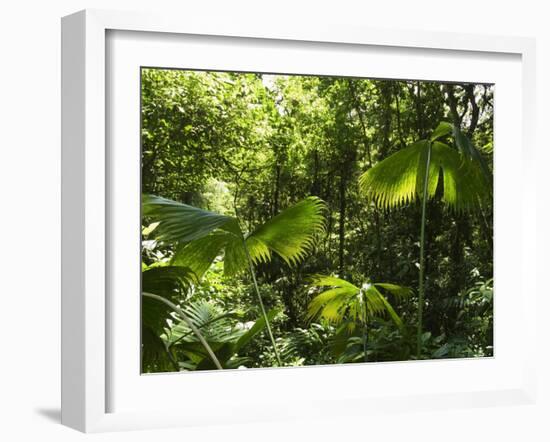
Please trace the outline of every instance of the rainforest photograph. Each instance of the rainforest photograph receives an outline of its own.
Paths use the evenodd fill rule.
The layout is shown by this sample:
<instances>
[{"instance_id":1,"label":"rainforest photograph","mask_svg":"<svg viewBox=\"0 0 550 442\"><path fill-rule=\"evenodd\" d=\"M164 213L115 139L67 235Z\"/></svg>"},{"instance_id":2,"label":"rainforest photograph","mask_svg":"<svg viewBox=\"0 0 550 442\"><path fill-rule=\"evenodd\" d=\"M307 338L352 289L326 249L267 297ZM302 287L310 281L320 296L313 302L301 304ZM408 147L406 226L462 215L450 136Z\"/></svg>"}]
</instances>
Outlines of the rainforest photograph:
<instances>
[{"instance_id":1,"label":"rainforest photograph","mask_svg":"<svg viewBox=\"0 0 550 442\"><path fill-rule=\"evenodd\" d=\"M248 369L486 357L493 357L493 109L494 85L407 80L168 69L142 67L141 72L141 366L142 374L204 370Z\"/></svg>"}]
</instances>

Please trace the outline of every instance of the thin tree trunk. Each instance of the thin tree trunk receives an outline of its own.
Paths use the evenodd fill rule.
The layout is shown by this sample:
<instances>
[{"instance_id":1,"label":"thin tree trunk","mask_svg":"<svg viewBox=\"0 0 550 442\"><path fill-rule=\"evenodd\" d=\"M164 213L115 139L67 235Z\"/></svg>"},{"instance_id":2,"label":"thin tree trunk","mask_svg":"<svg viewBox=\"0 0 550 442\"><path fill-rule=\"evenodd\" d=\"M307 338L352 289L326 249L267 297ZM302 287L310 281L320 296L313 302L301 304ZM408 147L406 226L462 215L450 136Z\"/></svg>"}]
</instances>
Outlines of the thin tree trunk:
<instances>
[{"instance_id":1,"label":"thin tree trunk","mask_svg":"<svg viewBox=\"0 0 550 442\"><path fill-rule=\"evenodd\" d=\"M470 122L467 134L470 139L471 139L477 126L479 119L480 111L479 107L476 102L475 97L474 84L469 84L464 87L466 92L466 97L468 98L471 108L471 115Z\"/></svg>"},{"instance_id":2,"label":"thin tree trunk","mask_svg":"<svg viewBox=\"0 0 550 442\"><path fill-rule=\"evenodd\" d=\"M399 83L396 83L396 87L395 100L396 110L397 128L401 147L403 148L405 147L405 143L402 130L401 117L400 103L399 98Z\"/></svg>"},{"instance_id":3,"label":"thin tree trunk","mask_svg":"<svg viewBox=\"0 0 550 442\"><path fill-rule=\"evenodd\" d=\"M421 90L421 82L417 80L416 84L417 88L417 92L415 96L415 101L417 117L417 126L418 134L420 139L425 139L425 131L423 113L422 105Z\"/></svg>"},{"instance_id":4,"label":"thin tree trunk","mask_svg":"<svg viewBox=\"0 0 550 442\"><path fill-rule=\"evenodd\" d=\"M274 216L278 214L279 210L279 205L280 185L280 181L281 167L278 163L276 166L276 175L275 186L273 208L272 212L272 216Z\"/></svg>"},{"instance_id":5,"label":"thin tree trunk","mask_svg":"<svg viewBox=\"0 0 550 442\"><path fill-rule=\"evenodd\" d=\"M358 115L362 131L362 139L367 155L369 169L373 167L371 148L367 138L367 131L366 124L364 120L364 116L361 110L355 88L352 81L350 79L348 83L350 94L353 101L354 107ZM375 267L379 273L381 258L381 244L380 221L379 211L376 205L374 205L373 209L375 224L377 251L377 261Z\"/></svg>"},{"instance_id":6,"label":"thin tree trunk","mask_svg":"<svg viewBox=\"0 0 550 442\"><path fill-rule=\"evenodd\" d=\"M422 211L421 221L420 244L420 258L419 281L418 313L417 336L417 359L420 359L422 344L422 322L423 308L425 293L425 283L424 279L425 265L425 236L426 214L426 208L428 193L429 172L431 159L431 153L432 147L430 141L428 144L428 153L426 163L426 168L423 186Z\"/></svg>"},{"instance_id":7,"label":"thin tree trunk","mask_svg":"<svg viewBox=\"0 0 550 442\"><path fill-rule=\"evenodd\" d=\"M363 334L363 344L364 358L364 362L368 362L367 350L368 344L368 329L367 320L368 316L367 297L365 292L363 291L362 296L363 294L363 302L365 309L365 318Z\"/></svg>"},{"instance_id":8,"label":"thin tree trunk","mask_svg":"<svg viewBox=\"0 0 550 442\"><path fill-rule=\"evenodd\" d=\"M345 236L345 228L346 206L346 180L344 176L345 172L342 168L339 189L339 196L340 202L339 213L339 276L343 278L345 265L344 260Z\"/></svg>"},{"instance_id":9,"label":"thin tree trunk","mask_svg":"<svg viewBox=\"0 0 550 442\"><path fill-rule=\"evenodd\" d=\"M470 230L470 224L467 218L462 214L457 214L455 217L455 232L454 239L451 246L450 257L452 265L452 272L449 287L449 292L450 296L455 296L459 293L460 289L465 283L464 273L462 267L464 260L464 248L463 243L466 239ZM477 126L479 115L479 108L475 101L473 85L465 85L464 88L466 97L470 103L472 109L470 122L468 130L468 136L470 139ZM458 105L457 100L454 94L454 86L447 84L446 87L447 95L447 99L453 124L460 130L463 118L458 114ZM454 322L456 314L451 313L452 318L450 322Z\"/></svg>"},{"instance_id":10,"label":"thin tree trunk","mask_svg":"<svg viewBox=\"0 0 550 442\"><path fill-rule=\"evenodd\" d=\"M363 342L364 358L364 362L368 362L368 358L367 354L368 340L367 327L366 323L364 329Z\"/></svg>"}]
</instances>

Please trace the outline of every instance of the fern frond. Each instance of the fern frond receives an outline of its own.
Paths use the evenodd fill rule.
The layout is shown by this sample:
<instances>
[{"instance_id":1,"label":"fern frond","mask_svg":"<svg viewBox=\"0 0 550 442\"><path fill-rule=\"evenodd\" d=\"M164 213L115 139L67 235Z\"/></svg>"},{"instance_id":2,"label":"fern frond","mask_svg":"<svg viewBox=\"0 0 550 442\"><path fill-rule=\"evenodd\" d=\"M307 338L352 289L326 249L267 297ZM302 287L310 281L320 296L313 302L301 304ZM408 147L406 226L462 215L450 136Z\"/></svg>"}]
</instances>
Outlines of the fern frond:
<instances>
[{"instance_id":1,"label":"fern frond","mask_svg":"<svg viewBox=\"0 0 550 442\"><path fill-rule=\"evenodd\" d=\"M236 340L244 334L245 330L241 330L234 327L230 319L236 316L233 312L225 312L219 307L211 303L204 300L186 302L181 308L194 325L201 331L205 339L210 343L221 343ZM197 338L193 333L186 321L182 321L172 327L167 335L167 341L168 345L172 345L177 342L198 342Z\"/></svg>"}]
</instances>

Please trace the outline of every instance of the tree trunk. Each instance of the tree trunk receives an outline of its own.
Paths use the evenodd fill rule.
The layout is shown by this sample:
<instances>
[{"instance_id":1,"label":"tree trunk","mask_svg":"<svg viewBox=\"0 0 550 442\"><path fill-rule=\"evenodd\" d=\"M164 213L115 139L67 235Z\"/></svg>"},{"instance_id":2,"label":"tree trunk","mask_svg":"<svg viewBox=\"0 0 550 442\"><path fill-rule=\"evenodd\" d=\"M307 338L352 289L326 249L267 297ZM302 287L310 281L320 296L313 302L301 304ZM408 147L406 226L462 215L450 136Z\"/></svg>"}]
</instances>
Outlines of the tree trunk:
<instances>
[{"instance_id":1,"label":"tree trunk","mask_svg":"<svg viewBox=\"0 0 550 442\"><path fill-rule=\"evenodd\" d=\"M420 359L422 346L422 321L425 293L425 282L424 278L425 268L425 237L426 215L426 208L428 193L429 172L431 157L431 143L428 144L428 152L426 164L426 169L423 186L422 209L421 221L420 242L420 253L419 286L418 309L417 338L417 359Z\"/></svg>"},{"instance_id":2,"label":"tree trunk","mask_svg":"<svg viewBox=\"0 0 550 442\"><path fill-rule=\"evenodd\" d=\"M343 167L341 171L339 190L339 257L339 276L344 278L345 261L344 253L345 243L345 229L346 207L346 191L347 181L345 177L346 172Z\"/></svg>"},{"instance_id":3,"label":"tree trunk","mask_svg":"<svg viewBox=\"0 0 550 442\"><path fill-rule=\"evenodd\" d=\"M275 172L276 176L275 183L275 187L273 199L272 216L278 215L279 209L280 187L281 166L277 163Z\"/></svg>"},{"instance_id":4,"label":"tree trunk","mask_svg":"<svg viewBox=\"0 0 550 442\"><path fill-rule=\"evenodd\" d=\"M362 131L362 139L367 155L369 169L373 167L371 147L367 137L367 129L362 110L360 106L356 91L353 83L350 79L348 82L349 90L353 103L353 105L358 115ZM374 205L373 209L375 225L377 252L377 260L374 267L376 269L376 273L379 274L381 258L382 253L381 252L382 245L381 244L380 219L378 208ZM386 139L388 138L387 131L386 132Z\"/></svg>"}]
</instances>

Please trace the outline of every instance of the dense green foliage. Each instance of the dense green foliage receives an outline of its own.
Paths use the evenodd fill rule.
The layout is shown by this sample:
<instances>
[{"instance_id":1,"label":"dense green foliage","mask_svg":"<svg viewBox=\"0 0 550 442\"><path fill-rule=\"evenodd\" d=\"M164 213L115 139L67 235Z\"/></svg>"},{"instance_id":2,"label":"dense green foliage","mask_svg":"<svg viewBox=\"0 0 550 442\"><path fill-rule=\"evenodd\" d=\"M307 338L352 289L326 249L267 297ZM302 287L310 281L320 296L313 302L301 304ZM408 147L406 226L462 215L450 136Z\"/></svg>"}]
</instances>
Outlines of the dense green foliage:
<instances>
[{"instance_id":1,"label":"dense green foliage","mask_svg":"<svg viewBox=\"0 0 550 442\"><path fill-rule=\"evenodd\" d=\"M142 69L142 151L143 233L142 368L144 372L248 367L287 366L428 358L491 356L493 330L492 159L493 90L491 86L421 82Z\"/></svg>"}]
</instances>

